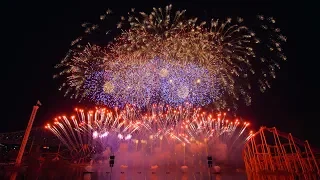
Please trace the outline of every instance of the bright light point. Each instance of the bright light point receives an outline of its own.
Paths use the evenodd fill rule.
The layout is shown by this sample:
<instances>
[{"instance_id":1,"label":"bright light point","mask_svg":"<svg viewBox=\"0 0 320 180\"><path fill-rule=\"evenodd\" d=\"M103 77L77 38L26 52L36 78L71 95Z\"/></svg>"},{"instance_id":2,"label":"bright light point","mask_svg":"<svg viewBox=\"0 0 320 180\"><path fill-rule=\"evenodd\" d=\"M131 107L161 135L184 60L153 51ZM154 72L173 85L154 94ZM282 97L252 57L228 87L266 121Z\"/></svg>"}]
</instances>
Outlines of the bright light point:
<instances>
[{"instance_id":1,"label":"bright light point","mask_svg":"<svg viewBox=\"0 0 320 180\"><path fill-rule=\"evenodd\" d=\"M167 77L169 73L170 72L166 69L164 68L160 70L159 75L162 77Z\"/></svg>"},{"instance_id":2,"label":"bright light point","mask_svg":"<svg viewBox=\"0 0 320 180\"><path fill-rule=\"evenodd\" d=\"M119 134L118 133L118 138L121 139L123 139L123 135Z\"/></svg>"},{"instance_id":3,"label":"bright light point","mask_svg":"<svg viewBox=\"0 0 320 180\"><path fill-rule=\"evenodd\" d=\"M199 79L197 79L196 83L201 83L201 80Z\"/></svg>"},{"instance_id":4,"label":"bright light point","mask_svg":"<svg viewBox=\"0 0 320 180\"><path fill-rule=\"evenodd\" d=\"M98 137L102 138L107 137L109 133L110 132L105 132Z\"/></svg>"},{"instance_id":5,"label":"bright light point","mask_svg":"<svg viewBox=\"0 0 320 180\"><path fill-rule=\"evenodd\" d=\"M125 140L130 140L132 137L131 133L130 135L129 133L125 138Z\"/></svg>"},{"instance_id":6,"label":"bright light point","mask_svg":"<svg viewBox=\"0 0 320 180\"><path fill-rule=\"evenodd\" d=\"M108 81L106 81L103 87L104 92L108 94L110 94L114 92L114 86L112 82Z\"/></svg>"},{"instance_id":7,"label":"bright light point","mask_svg":"<svg viewBox=\"0 0 320 180\"><path fill-rule=\"evenodd\" d=\"M94 131L92 136L93 136L94 139L98 137L98 132L96 131Z\"/></svg>"}]
</instances>

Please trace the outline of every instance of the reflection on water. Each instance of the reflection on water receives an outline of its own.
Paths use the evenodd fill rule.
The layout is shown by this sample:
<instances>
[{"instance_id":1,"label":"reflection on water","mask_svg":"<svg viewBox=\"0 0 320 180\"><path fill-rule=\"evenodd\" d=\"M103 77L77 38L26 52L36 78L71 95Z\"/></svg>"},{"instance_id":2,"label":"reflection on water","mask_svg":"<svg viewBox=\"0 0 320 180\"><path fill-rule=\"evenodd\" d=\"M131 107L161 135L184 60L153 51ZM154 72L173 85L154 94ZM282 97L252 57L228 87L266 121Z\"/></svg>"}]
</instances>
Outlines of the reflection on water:
<instances>
[{"instance_id":1,"label":"reflection on water","mask_svg":"<svg viewBox=\"0 0 320 180\"><path fill-rule=\"evenodd\" d=\"M124 180L192 180L232 180L247 180L245 173L240 173L234 172L218 174L209 173L209 171L200 171L190 170L186 172L182 172L180 168L160 168L155 169L151 169L145 168L142 169L138 168L117 168L111 169L90 173L88 172L83 174L84 179L87 180L95 179L100 180L104 179L109 180L119 180L117 179ZM89 168L84 168L87 169Z\"/></svg>"},{"instance_id":2,"label":"reflection on water","mask_svg":"<svg viewBox=\"0 0 320 180\"><path fill-rule=\"evenodd\" d=\"M224 173L220 174L200 173L196 173L186 172L188 173L176 172L169 173L163 172L159 172L155 173L149 172L125 172L121 173L121 172L114 171L113 173L100 174L98 173L86 174L83 176L85 180L247 180L245 179L254 180L295 180L299 179L318 180L318 176L314 175L308 175L308 177L288 175L252 175L247 177L244 173Z\"/></svg>"},{"instance_id":3,"label":"reflection on water","mask_svg":"<svg viewBox=\"0 0 320 180\"><path fill-rule=\"evenodd\" d=\"M160 168L154 169L142 168L113 168L112 170L108 167L102 166L98 168L91 169L86 166L78 167L71 166L67 167L61 168L65 170L58 170L58 168L44 168L37 173L32 175L31 180L37 175L36 179L41 180L60 180L64 179L69 180L113 180L247 180L245 179L254 180L289 180L304 179L317 180L316 174L306 176L304 175L300 177L287 174L277 175L276 174L270 175L247 175L243 172L223 172L220 174L213 174L206 170L200 170L190 169L186 172L182 172L180 168ZM30 179L30 175L28 178L28 171L24 170L19 172L18 179ZM7 171L6 176L0 176L0 179L9 179L11 173Z\"/></svg>"},{"instance_id":4,"label":"reflection on water","mask_svg":"<svg viewBox=\"0 0 320 180\"><path fill-rule=\"evenodd\" d=\"M180 172L168 173L163 173L159 172L152 174L154 173L146 172L127 172L123 173L119 172L112 172L114 173L98 174L100 173L85 174L84 177L85 180L104 180L102 179L109 180L162 180L214 180L246 180L247 178L245 174L221 174L197 173L184 173Z\"/></svg>"},{"instance_id":5,"label":"reflection on water","mask_svg":"<svg viewBox=\"0 0 320 180\"><path fill-rule=\"evenodd\" d=\"M247 180L245 173L234 173L212 174L208 172L182 172L178 169L173 169L169 171L165 169L159 169L155 171L148 169L127 169L115 168L111 171L87 172L83 170L86 168L73 168L68 170L68 172L61 172L53 171L49 172L44 169L36 175L34 174L31 178L32 180L36 176L38 180L59 180L63 179L70 180L76 179L74 180L223 180ZM20 172L17 179L30 179L27 172L22 173ZM0 179L9 179L11 173L9 174L4 178L0 176Z\"/></svg>"}]
</instances>

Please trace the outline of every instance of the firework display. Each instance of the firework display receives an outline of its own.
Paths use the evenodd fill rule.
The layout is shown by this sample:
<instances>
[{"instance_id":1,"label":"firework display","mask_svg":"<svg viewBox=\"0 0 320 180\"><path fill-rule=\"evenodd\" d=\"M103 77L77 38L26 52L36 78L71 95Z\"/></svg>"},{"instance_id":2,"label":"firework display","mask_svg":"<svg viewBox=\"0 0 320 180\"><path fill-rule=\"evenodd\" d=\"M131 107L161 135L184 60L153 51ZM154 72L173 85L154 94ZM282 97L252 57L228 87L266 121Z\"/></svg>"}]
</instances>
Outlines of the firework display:
<instances>
[{"instance_id":1,"label":"firework display","mask_svg":"<svg viewBox=\"0 0 320 180\"><path fill-rule=\"evenodd\" d=\"M197 67L193 65L176 66L167 64L163 61L158 59L155 59L144 65L138 65L132 66L120 75L119 72L112 73L112 72L101 71L92 73L86 81L85 81L83 86L86 90L87 95L95 101L102 104L106 104L111 107L115 105L122 107L128 102L131 104L136 104L137 106L144 107L150 104L161 102L175 106L177 106L187 102L194 104L204 105L216 100L221 96L222 92L218 84L213 84L218 81L212 81L213 77L209 77L207 69Z\"/></svg>"},{"instance_id":2,"label":"firework display","mask_svg":"<svg viewBox=\"0 0 320 180\"><path fill-rule=\"evenodd\" d=\"M47 124L46 128L53 132L70 151L74 153L74 158L81 159L89 158L94 154L98 154L109 148L112 153L118 152L121 148L121 144L126 144L132 153L139 151L143 151L150 154L160 154L166 150L182 145L187 149L190 157L196 153L202 154L193 148L203 147L205 152L209 153L218 145L222 144L228 147L225 153L231 153L230 150L240 146L252 136L252 132L248 133L247 128L250 124L237 119L235 120L227 119L226 113L211 114L199 108L194 108L189 104L175 108L165 105L158 105L154 104L149 110L144 112L132 105L126 105L123 110L115 109L98 108L94 111L89 111L86 113L82 110L76 109L77 115L69 117L63 116L56 118L53 124Z\"/></svg>"},{"instance_id":3,"label":"firework display","mask_svg":"<svg viewBox=\"0 0 320 180\"><path fill-rule=\"evenodd\" d=\"M64 59L56 67L60 71L55 76L64 80L60 89L65 91L65 95L81 100L87 98L99 106L108 108L97 108L93 111L86 111L76 108L76 115L69 118L63 116L56 118L53 124L47 124L46 128L56 135L71 153L73 159L78 162L91 160L112 155L118 154L123 164L128 164L128 159L150 159L145 157L149 156L160 161L182 160L184 165L203 161L204 154L214 157L215 162L224 161L233 155L236 150L253 136L253 132L248 130L249 123L238 119L234 119L220 111L229 110L235 110L241 101L250 106L251 102L250 90L254 88L259 89L263 92L271 86L270 80L276 77L276 70L280 68L280 62L287 59L283 52L282 45L287 40L275 23L275 18L259 15L256 19L257 23L247 22L242 17L219 19L213 19L202 21L197 18L189 18L185 16L185 10L174 12L169 4L164 8L154 8L150 13L130 11L127 16L121 17L119 23L114 28L110 27L110 19L114 18L111 9L100 16L100 24L84 23L85 33L71 43L71 48ZM206 107L213 111L202 110Z\"/></svg>"},{"instance_id":4,"label":"firework display","mask_svg":"<svg viewBox=\"0 0 320 180\"><path fill-rule=\"evenodd\" d=\"M187 18L184 11L173 12L171 4L163 9L155 7L150 14L142 12L136 14L133 8L127 17L121 17L121 21L117 24L117 28L122 30L118 33L110 33L110 29L105 29L104 25L112 15L110 10L100 16L101 24L84 23L85 34L71 43L72 47L63 61L56 66L61 69L57 77L62 76L67 81L61 85L71 97L91 99L95 102L111 106L123 106L128 103L143 107L151 104L161 102L175 107L189 102L196 106L201 106L212 103L217 108L224 108L236 105L238 100L242 99L248 106L251 102L250 90L254 85L251 81L258 79L258 84L261 91L265 91L270 85L270 79L275 78L275 72L279 67L279 60L287 60L282 51L282 43L286 41L286 37L281 34L280 29L276 27L274 18L258 15L258 21L261 27L256 34L253 28L246 26L243 18L226 18L226 20L213 19L208 21L200 21L196 18ZM109 41L101 42L97 45L92 45L90 37L94 34L117 34Z\"/></svg>"}]
</instances>

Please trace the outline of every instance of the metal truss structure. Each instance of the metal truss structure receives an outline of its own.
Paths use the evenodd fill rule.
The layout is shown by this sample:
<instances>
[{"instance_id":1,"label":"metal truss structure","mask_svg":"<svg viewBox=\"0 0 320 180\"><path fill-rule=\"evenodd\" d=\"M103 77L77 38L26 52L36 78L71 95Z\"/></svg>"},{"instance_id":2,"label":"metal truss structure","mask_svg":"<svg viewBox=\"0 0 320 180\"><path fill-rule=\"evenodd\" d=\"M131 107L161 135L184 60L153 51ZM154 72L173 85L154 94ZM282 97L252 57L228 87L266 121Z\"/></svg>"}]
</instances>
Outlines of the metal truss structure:
<instances>
[{"instance_id":1,"label":"metal truss structure","mask_svg":"<svg viewBox=\"0 0 320 180\"><path fill-rule=\"evenodd\" d=\"M27 143L29 145L40 145L55 146L59 146L60 142L60 140L50 132L41 127L36 127L32 129ZM15 131L17 132L1 133L0 134L0 143L3 144L20 145L23 139L23 138L25 131Z\"/></svg>"},{"instance_id":2,"label":"metal truss structure","mask_svg":"<svg viewBox=\"0 0 320 180\"><path fill-rule=\"evenodd\" d=\"M243 157L247 173L249 176L252 175L254 179L258 179L254 177L259 174L259 177L266 176L271 177L273 174L278 180L281 174L284 179L293 179L297 178L302 179L316 179L320 177L319 162L315 154L315 150L310 147L308 141L301 142L301 141L295 138L290 134L283 133L274 128L261 127L259 131L247 142L243 150Z\"/></svg>"}]
</instances>

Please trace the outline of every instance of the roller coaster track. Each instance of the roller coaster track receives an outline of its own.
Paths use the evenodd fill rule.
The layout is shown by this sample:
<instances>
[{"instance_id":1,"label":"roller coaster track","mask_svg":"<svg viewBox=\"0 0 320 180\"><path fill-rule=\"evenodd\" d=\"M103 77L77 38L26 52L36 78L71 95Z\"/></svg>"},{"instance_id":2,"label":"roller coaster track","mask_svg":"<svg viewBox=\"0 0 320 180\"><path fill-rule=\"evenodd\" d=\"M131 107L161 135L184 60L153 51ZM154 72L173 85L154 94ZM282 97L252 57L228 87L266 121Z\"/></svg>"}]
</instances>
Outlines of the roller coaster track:
<instances>
[{"instance_id":1,"label":"roller coaster track","mask_svg":"<svg viewBox=\"0 0 320 180\"><path fill-rule=\"evenodd\" d=\"M313 179L313 176L320 178L320 166L318 156L319 150L315 148L311 148L308 141L302 141L292 136L291 133L285 133L278 130L274 127L273 128L261 127L259 131L257 132L247 141L243 150L243 156L247 172L252 174L257 173L259 174L264 173L277 173L284 172L292 177L299 176L299 178L309 179Z\"/></svg>"},{"instance_id":2,"label":"roller coaster track","mask_svg":"<svg viewBox=\"0 0 320 180\"><path fill-rule=\"evenodd\" d=\"M306 142L306 141L301 140L293 136L292 137L292 138L296 144L301 145L299 146L304 146ZM278 130L276 130L279 136L287 139L291 133L288 133L282 132L277 129ZM315 154L319 154L320 153L320 149L319 148L311 147L311 149ZM266 128L264 129L272 133L275 133L275 128Z\"/></svg>"}]
</instances>

